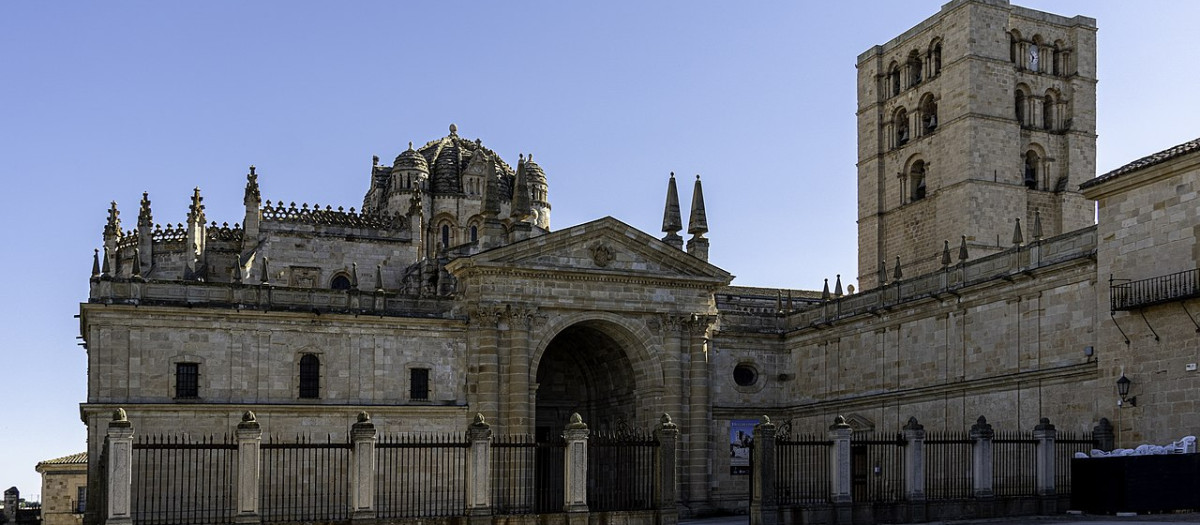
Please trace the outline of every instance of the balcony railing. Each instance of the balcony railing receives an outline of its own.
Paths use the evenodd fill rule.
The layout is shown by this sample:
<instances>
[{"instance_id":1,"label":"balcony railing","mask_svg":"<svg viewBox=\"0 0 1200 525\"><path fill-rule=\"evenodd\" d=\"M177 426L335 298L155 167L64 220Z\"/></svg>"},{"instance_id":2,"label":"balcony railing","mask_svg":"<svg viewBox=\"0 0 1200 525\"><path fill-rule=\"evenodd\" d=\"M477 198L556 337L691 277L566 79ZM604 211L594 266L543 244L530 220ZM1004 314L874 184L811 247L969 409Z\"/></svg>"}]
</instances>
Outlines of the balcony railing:
<instances>
[{"instance_id":1,"label":"balcony railing","mask_svg":"<svg viewBox=\"0 0 1200 525\"><path fill-rule=\"evenodd\" d=\"M1163 303L1188 299L1200 296L1200 269L1194 269L1172 274L1139 280L1120 283L1111 281L1110 292L1110 302L1111 310L1116 311L1130 310Z\"/></svg>"}]
</instances>

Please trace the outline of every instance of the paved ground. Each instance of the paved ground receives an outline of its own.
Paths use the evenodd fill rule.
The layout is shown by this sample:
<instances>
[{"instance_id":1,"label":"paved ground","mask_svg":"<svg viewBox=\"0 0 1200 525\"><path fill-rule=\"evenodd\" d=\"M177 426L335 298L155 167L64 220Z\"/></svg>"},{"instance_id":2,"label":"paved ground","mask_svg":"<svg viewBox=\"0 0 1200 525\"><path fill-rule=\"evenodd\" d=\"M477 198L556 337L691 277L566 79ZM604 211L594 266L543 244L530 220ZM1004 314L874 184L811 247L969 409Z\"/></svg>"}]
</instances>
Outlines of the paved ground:
<instances>
[{"instance_id":1,"label":"paved ground","mask_svg":"<svg viewBox=\"0 0 1200 525\"><path fill-rule=\"evenodd\" d=\"M1091 525L1132 525L1166 523L1200 525L1200 514L1196 513L1141 515L1129 517L1081 515L1036 516L928 522L928 525L1020 525L1026 524L1049 525L1080 523L1087 523ZM749 525L748 516L743 515L692 520L681 520L680 524L693 525Z\"/></svg>"}]
</instances>

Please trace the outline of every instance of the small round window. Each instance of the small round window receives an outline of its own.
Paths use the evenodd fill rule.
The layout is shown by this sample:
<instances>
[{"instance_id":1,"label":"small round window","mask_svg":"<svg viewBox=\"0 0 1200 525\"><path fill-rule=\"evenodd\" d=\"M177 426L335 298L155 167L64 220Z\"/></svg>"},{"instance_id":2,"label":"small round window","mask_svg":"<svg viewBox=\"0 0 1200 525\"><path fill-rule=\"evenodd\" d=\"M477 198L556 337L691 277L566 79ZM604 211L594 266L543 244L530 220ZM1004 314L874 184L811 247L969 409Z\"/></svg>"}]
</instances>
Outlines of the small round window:
<instances>
[{"instance_id":1,"label":"small round window","mask_svg":"<svg viewBox=\"0 0 1200 525\"><path fill-rule=\"evenodd\" d=\"M738 364L733 371L733 377L736 384L744 387L754 385L757 381L758 377L758 373L751 365L745 364Z\"/></svg>"}]
</instances>

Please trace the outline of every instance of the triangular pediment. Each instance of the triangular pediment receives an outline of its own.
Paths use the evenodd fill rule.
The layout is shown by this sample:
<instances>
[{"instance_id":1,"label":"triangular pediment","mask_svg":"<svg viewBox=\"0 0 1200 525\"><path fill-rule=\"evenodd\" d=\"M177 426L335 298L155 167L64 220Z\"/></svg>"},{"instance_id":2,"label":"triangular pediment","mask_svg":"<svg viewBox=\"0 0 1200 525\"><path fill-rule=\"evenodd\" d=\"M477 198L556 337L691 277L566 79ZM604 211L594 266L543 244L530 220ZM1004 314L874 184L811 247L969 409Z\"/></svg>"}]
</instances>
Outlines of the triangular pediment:
<instances>
[{"instance_id":1,"label":"triangular pediment","mask_svg":"<svg viewBox=\"0 0 1200 525\"><path fill-rule=\"evenodd\" d=\"M708 281L715 285L725 286L734 278L728 272L669 245L650 235L611 217L600 219L451 261L446 268L456 275L476 269L527 270L541 272L593 273L597 276L636 276L645 278Z\"/></svg>"}]
</instances>

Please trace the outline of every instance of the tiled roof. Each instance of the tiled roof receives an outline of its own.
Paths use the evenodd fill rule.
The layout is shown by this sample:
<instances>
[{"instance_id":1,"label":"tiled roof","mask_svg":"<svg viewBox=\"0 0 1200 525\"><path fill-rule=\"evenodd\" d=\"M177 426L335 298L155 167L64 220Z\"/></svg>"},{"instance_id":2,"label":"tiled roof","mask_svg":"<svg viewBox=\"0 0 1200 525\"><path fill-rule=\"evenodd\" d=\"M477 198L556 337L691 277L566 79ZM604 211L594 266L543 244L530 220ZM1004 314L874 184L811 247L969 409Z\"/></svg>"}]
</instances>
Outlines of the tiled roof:
<instances>
[{"instance_id":1,"label":"tiled roof","mask_svg":"<svg viewBox=\"0 0 1200 525\"><path fill-rule=\"evenodd\" d=\"M1177 157L1200 150L1200 139L1195 139L1134 161L1086 182L1081 185L1081 189L1085 189L1113 179L1125 174L1158 164Z\"/></svg>"},{"instance_id":2,"label":"tiled roof","mask_svg":"<svg viewBox=\"0 0 1200 525\"><path fill-rule=\"evenodd\" d=\"M87 452L80 452L62 457L39 462L39 465L49 465L72 464L87 464Z\"/></svg>"}]
</instances>

